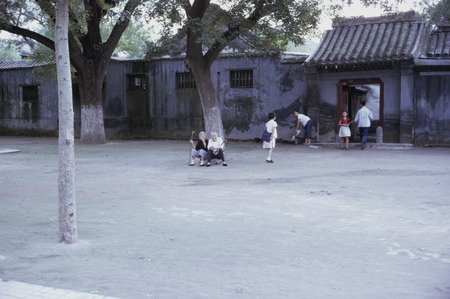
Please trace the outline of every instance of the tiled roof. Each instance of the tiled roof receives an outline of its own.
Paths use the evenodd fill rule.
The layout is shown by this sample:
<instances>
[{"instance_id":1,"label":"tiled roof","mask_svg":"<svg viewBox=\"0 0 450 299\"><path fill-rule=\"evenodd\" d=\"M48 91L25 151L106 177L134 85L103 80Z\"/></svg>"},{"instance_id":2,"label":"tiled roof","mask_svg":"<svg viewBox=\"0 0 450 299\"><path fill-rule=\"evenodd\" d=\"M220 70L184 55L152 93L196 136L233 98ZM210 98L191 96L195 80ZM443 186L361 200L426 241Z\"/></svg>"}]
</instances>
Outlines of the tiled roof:
<instances>
[{"instance_id":1,"label":"tiled roof","mask_svg":"<svg viewBox=\"0 0 450 299\"><path fill-rule=\"evenodd\" d=\"M357 18L345 19L338 24L334 24L334 29L325 32L321 42L315 53L307 59L306 64L311 66L326 67L330 66L337 67L348 67L358 65L366 65L372 68L379 64L391 64L395 61L401 61L410 60L418 56L420 41L423 37L425 33L425 24L421 22L416 22L415 13L412 11L407 13L394 14L372 18L365 18L361 17Z\"/></svg>"},{"instance_id":2,"label":"tiled roof","mask_svg":"<svg viewBox=\"0 0 450 299\"><path fill-rule=\"evenodd\" d=\"M434 58L450 59L450 23L438 23L435 30L430 33L426 48L422 54L420 58Z\"/></svg>"},{"instance_id":3,"label":"tiled roof","mask_svg":"<svg viewBox=\"0 0 450 299\"><path fill-rule=\"evenodd\" d=\"M0 70L4 70L23 69L30 68L47 65L50 64L47 62L37 61L25 59L24 60L10 61L8 61L0 60Z\"/></svg>"},{"instance_id":4,"label":"tiled roof","mask_svg":"<svg viewBox=\"0 0 450 299\"><path fill-rule=\"evenodd\" d=\"M172 56L168 55L160 57L156 57L149 60L144 58L142 59L133 58L113 57L111 59L112 62L119 63L127 63L157 61L161 61L168 60L172 61L179 60L184 60L186 56L185 52L180 54ZM308 56L308 54L295 52L285 52L280 54L279 55L282 63L286 64L291 63L303 63ZM219 58L234 58L257 57L268 57L268 54L254 51L255 52L222 52L219 56ZM277 53L273 55L278 55Z\"/></svg>"}]
</instances>

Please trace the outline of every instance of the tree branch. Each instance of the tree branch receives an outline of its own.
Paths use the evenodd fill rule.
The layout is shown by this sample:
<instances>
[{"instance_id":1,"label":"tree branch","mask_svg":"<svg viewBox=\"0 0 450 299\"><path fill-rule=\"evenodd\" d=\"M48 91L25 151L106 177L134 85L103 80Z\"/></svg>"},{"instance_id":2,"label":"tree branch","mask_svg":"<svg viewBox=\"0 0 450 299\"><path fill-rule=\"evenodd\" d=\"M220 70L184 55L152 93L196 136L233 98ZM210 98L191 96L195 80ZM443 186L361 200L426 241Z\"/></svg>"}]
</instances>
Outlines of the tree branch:
<instances>
[{"instance_id":1,"label":"tree branch","mask_svg":"<svg viewBox=\"0 0 450 299\"><path fill-rule=\"evenodd\" d=\"M70 53L70 57L71 63L76 70L80 73L82 73L82 69L86 64L85 62L86 60L78 44L78 42L70 29L68 32L69 49Z\"/></svg>"},{"instance_id":2,"label":"tree branch","mask_svg":"<svg viewBox=\"0 0 450 299\"><path fill-rule=\"evenodd\" d=\"M208 50L204 55L206 62L211 64L220 54L227 44L238 37L241 30L244 24L237 23L229 26L227 30L221 35L221 38L216 41ZM254 27L260 19L264 17L267 13L268 9L265 5L265 1L261 0L256 3L254 9L250 15L246 18L245 27L246 29L250 29Z\"/></svg>"},{"instance_id":3,"label":"tree branch","mask_svg":"<svg viewBox=\"0 0 450 299\"><path fill-rule=\"evenodd\" d=\"M131 16L139 5L141 4L142 0L129 0L126 5L123 12L126 14L125 18L123 22L117 22L114 26L105 44L104 52L103 54L104 58L110 58L120 39L123 33L127 28L130 21Z\"/></svg>"},{"instance_id":4,"label":"tree branch","mask_svg":"<svg viewBox=\"0 0 450 299\"><path fill-rule=\"evenodd\" d=\"M195 24L197 21L202 19L209 4L210 0L195 0L192 6L186 3L185 8L186 15L188 20L187 31L187 48L186 52L187 56L185 61L188 66L189 64L190 58L196 57L196 59L203 59L202 44L197 41L201 37L199 31L200 30L194 30L191 26L196 26Z\"/></svg>"},{"instance_id":5,"label":"tree branch","mask_svg":"<svg viewBox=\"0 0 450 299\"><path fill-rule=\"evenodd\" d=\"M199 18L203 18L204 14L210 3L210 0L195 0L194 2L186 11L189 17L193 18L191 19Z\"/></svg>"},{"instance_id":6,"label":"tree branch","mask_svg":"<svg viewBox=\"0 0 450 299\"><path fill-rule=\"evenodd\" d=\"M55 50L55 46L54 41L40 34L30 30L19 27L20 26L10 25L0 24L0 30L4 30L10 33L30 38L38 42L51 49L51 50Z\"/></svg>"}]
</instances>

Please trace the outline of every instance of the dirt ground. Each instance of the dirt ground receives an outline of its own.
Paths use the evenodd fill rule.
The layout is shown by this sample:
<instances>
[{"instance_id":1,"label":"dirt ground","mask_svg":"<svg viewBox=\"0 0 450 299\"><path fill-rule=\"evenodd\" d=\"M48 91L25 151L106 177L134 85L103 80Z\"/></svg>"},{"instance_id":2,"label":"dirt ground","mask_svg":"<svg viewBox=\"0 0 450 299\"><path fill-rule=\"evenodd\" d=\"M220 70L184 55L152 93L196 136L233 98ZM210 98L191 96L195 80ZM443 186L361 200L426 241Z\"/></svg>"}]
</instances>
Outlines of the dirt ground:
<instances>
[{"instance_id":1,"label":"dirt ground","mask_svg":"<svg viewBox=\"0 0 450 299\"><path fill-rule=\"evenodd\" d=\"M125 298L343 298L450 299L450 148L368 149L363 151L356 147L346 151L330 145L312 149L301 145L278 144L273 156L275 163L269 164L261 144L250 142L229 142L227 149L228 168L215 164L211 167L188 166L189 146L188 142L163 140L111 141L103 145L76 145L76 193L79 242L70 246L58 243L57 138L0 137L0 149L20 149L17 153L0 154L0 278L59 288Z\"/></svg>"}]
</instances>

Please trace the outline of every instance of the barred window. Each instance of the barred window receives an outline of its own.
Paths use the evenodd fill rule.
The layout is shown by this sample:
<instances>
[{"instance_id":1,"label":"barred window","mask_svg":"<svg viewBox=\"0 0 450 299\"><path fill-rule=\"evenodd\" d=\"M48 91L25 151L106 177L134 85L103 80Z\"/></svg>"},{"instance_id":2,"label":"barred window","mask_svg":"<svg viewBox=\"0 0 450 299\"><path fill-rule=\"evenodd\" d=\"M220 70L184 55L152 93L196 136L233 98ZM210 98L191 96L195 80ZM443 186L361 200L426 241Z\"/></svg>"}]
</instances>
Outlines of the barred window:
<instances>
[{"instance_id":1,"label":"barred window","mask_svg":"<svg viewBox=\"0 0 450 299\"><path fill-rule=\"evenodd\" d=\"M146 76L142 74L138 74L140 75L129 75L127 76L128 84L128 90L146 90Z\"/></svg>"},{"instance_id":2,"label":"barred window","mask_svg":"<svg viewBox=\"0 0 450 299\"><path fill-rule=\"evenodd\" d=\"M176 73L176 89L195 89L196 87L195 81L194 78L190 72L184 72L180 73Z\"/></svg>"},{"instance_id":3,"label":"barred window","mask_svg":"<svg viewBox=\"0 0 450 299\"><path fill-rule=\"evenodd\" d=\"M253 88L253 70L234 70L230 71L230 86L233 88Z\"/></svg>"}]
</instances>

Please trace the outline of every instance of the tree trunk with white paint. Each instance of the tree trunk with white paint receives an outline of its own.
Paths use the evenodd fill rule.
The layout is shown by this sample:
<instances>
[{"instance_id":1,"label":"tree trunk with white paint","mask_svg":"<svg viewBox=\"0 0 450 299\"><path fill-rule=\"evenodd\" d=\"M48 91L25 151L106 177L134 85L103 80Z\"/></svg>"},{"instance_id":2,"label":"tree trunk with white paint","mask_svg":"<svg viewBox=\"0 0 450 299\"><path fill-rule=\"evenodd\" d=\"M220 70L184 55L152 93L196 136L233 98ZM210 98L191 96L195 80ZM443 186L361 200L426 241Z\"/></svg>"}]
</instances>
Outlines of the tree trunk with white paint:
<instances>
[{"instance_id":1,"label":"tree trunk with white paint","mask_svg":"<svg viewBox=\"0 0 450 299\"><path fill-rule=\"evenodd\" d=\"M217 132L219 136L225 140L225 133L223 129L223 123L219 103L216 96L211 77L210 68L209 66L201 66L204 65L201 61L194 61L187 59L186 62L191 70L195 79L201 102L202 106L203 114L204 118L205 130L208 134L211 132Z\"/></svg>"},{"instance_id":2,"label":"tree trunk with white paint","mask_svg":"<svg viewBox=\"0 0 450 299\"><path fill-rule=\"evenodd\" d=\"M104 119L102 99L102 87L104 76L97 76L97 72L93 71L97 68L103 69L107 67L103 66L97 66L93 68L89 68L80 78L81 112L81 124L80 141L86 144L98 144L105 143L106 139L104 125Z\"/></svg>"},{"instance_id":3,"label":"tree trunk with white paint","mask_svg":"<svg viewBox=\"0 0 450 299\"><path fill-rule=\"evenodd\" d=\"M70 63L68 37L68 19L69 15L68 10L69 4L69 0L56 0L55 49L57 70L58 92L59 126L59 145L58 149L59 157L58 185L59 203L59 241L68 244L75 243L78 239L74 185L74 130L73 117L74 119L72 92L71 67Z\"/></svg>"}]
</instances>

